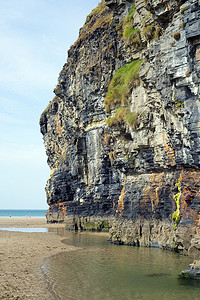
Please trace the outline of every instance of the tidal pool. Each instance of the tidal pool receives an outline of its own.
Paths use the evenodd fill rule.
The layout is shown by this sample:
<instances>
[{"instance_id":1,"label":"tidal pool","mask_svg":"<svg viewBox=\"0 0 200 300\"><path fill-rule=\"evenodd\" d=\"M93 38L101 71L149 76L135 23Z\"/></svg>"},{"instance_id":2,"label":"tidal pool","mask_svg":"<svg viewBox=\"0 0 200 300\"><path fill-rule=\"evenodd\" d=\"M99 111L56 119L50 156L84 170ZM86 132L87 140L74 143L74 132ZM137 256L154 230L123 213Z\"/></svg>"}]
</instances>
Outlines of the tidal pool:
<instances>
[{"instance_id":1,"label":"tidal pool","mask_svg":"<svg viewBox=\"0 0 200 300\"><path fill-rule=\"evenodd\" d=\"M65 235L67 244L82 248L78 250L59 254L46 259L42 269L51 287L58 298L64 300L70 299L83 300L111 300L146 299L150 300L161 299L194 299L192 300L200 299L200 285L198 281L188 280L179 278L179 274L182 269L186 268L191 261L189 258L175 253L160 249L113 245L107 241L107 236L96 233L82 233L66 232Z\"/></svg>"}]
</instances>

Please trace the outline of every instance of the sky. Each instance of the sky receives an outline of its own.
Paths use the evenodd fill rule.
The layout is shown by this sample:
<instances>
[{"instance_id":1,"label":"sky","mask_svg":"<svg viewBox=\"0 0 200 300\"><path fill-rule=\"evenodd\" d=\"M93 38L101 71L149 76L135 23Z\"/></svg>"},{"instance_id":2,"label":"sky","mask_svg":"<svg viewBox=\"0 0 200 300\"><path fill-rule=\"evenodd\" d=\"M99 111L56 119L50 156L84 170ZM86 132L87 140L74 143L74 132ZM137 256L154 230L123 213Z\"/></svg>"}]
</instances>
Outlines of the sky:
<instances>
[{"instance_id":1,"label":"sky","mask_svg":"<svg viewBox=\"0 0 200 300\"><path fill-rule=\"evenodd\" d=\"M56 86L59 73L67 59L67 51L77 38L79 30L83 25L88 14L96 7L101 0L0 0L0 114L0 209L48 209L46 202L45 185L50 173L48 165L39 124L40 115L54 96L53 91Z\"/></svg>"}]
</instances>

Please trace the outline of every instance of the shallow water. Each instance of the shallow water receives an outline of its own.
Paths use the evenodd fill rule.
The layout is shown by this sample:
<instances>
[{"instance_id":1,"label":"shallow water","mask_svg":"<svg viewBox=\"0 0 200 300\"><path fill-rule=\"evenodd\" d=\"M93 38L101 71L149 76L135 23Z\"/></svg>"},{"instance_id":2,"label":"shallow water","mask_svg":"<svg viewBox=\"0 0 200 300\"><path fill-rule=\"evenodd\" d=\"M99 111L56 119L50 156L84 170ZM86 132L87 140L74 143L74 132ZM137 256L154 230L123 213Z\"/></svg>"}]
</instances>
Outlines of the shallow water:
<instances>
[{"instance_id":1,"label":"shallow water","mask_svg":"<svg viewBox=\"0 0 200 300\"><path fill-rule=\"evenodd\" d=\"M53 256L47 259L42 267L47 279L58 298L63 300L71 299L84 300L88 299L97 300L111 300L146 299L150 300L161 299L200 299L200 286L198 282L180 279L178 277L180 270L184 269L191 261L188 257L181 256L178 254L158 249L150 248L141 248L126 246L119 246L108 243L106 236L100 234L80 233L67 232L65 235L67 244L83 248L79 250Z\"/></svg>"},{"instance_id":2,"label":"shallow water","mask_svg":"<svg viewBox=\"0 0 200 300\"><path fill-rule=\"evenodd\" d=\"M11 231L27 232L48 232L48 228L34 228L30 227L26 228L10 227L4 227L6 228L0 227L0 230Z\"/></svg>"}]
</instances>

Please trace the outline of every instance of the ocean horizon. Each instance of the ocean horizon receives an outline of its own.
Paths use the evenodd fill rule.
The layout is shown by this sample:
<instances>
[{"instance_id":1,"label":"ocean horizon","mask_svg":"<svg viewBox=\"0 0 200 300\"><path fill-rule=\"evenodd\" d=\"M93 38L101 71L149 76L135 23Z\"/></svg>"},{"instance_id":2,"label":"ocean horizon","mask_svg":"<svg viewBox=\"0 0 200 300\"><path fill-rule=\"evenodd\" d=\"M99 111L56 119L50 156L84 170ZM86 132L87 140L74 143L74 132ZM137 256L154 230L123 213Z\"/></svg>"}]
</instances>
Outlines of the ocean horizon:
<instances>
[{"instance_id":1,"label":"ocean horizon","mask_svg":"<svg viewBox=\"0 0 200 300\"><path fill-rule=\"evenodd\" d=\"M43 210L39 209L38 210L36 209L0 209L0 217L33 217L45 217L45 216L47 209L46 210L42 209Z\"/></svg>"}]
</instances>

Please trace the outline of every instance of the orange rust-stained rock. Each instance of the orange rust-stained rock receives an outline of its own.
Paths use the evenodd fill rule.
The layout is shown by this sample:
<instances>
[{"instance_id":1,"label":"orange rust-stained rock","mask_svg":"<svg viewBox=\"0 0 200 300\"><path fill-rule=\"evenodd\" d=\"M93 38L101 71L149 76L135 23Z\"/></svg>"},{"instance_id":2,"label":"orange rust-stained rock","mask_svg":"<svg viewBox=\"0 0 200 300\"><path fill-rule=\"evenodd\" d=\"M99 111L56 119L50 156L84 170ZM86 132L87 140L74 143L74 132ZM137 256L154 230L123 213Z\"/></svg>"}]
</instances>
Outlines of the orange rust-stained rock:
<instances>
[{"instance_id":1,"label":"orange rust-stained rock","mask_svg":"<svg viewBox=\"0 0 200 300\"><path fill-rule=\"evenodd\" d=\"M151 176L148 182L148 186L143 190L143 196L141 200L141 206L146 204L147 206L147 202L151 201L151 208L153 212L159 204L160 199L159 199L162 193L162 189L168 184L169 184L169 180L168 175L167 173L162 172L160 173L155 173L152 175Z\"/></svg>"},{"instance_id":2,"label":"orange rust-stained rock","mask_svg":"<svg viewBox=\"0 0 200 300\"><path fill-rule=\"evenodd\" d=\"M199 219L200 205L199 207L200 199L200 171L192 170L194 171L183 171L181 181L180 180L181 184L182 195L180 199L181 219L189 221L195 225L198 229L199 227Z\"/></svg>"},{"instance_id":3,"label":"orange rust-stained rock","mask_svg":"<svg viewBox=\"0 0 200 300\"><path fill-rule=\"evenodd\" d=\"M166 157L166 164L172 166L176 165L175 159L175 155L174 151L171 146L168 145L165 141L165 134L163 130L162 134L163 140L163 145Z\"/></svg>"},{"instance_id":4,"label":"orange rust-stained rock","mask_svg":"<svg viewBox=\"0 0 200 300\"><path fill-rule=\"evenodd\" d=\"M125 178L123 183L123 187L121 193L121 194L118 201L118 206L117 213L121 214L120 215L120 217L123 212L124 206L124 199L123 201L125 194L125 186L126 178Z\"/></svg>"}]
</instances>

